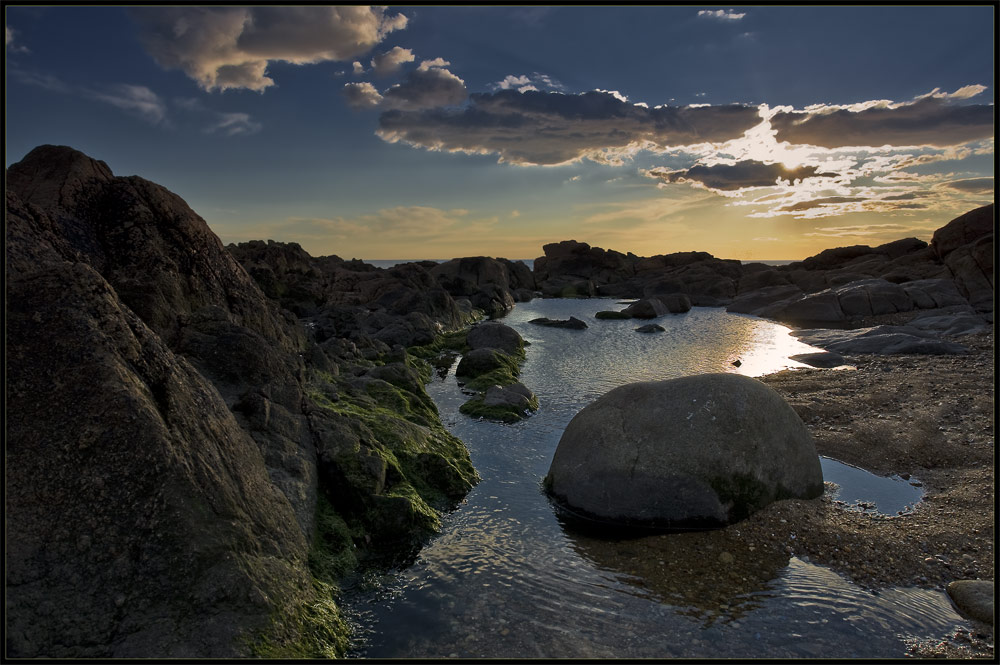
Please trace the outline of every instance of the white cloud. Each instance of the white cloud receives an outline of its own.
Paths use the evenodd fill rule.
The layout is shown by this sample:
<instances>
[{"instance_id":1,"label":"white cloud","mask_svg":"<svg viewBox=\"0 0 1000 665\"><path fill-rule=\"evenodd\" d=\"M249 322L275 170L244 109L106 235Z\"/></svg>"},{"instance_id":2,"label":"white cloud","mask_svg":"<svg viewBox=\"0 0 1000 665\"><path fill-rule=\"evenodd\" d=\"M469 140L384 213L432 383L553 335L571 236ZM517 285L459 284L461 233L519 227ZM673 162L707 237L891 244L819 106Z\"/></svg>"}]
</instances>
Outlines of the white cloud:
<instances>
[{"instance_id":1,"label":"white cloud","mask_svg":"<svg viewBox=\"0 0 1000 665\"><path fill-rule=\"evenodd\" d=\"M92 98L110 104L139 117L154 125L165 122L167 118L167 108L165 103L157 94L147 87L135 85L120 84L111 87L109 92L89 91L85 94Z\"/></svg>"},{"instance_id":2,"label":"white cloud","mask_svg":"<svg viewBox=\"0 0 1000 665\"><path fill-rule=\"evenodd\" d=\"M700 17L723 20L724 21L734 21L739 20L745 17L746 13L736 13L733 9L723 10L700 10L697 15Z\"/></svg>"},{"instance_id":3,"label":"white cloud","mask_svg":"<svg viewBox=\"0 0 1000 665\"><path fill-rule=\"evenodd\" d=\"M347 61L369 51L390 32L404 28L408 20L403 14L387 15L382 7L350 6L215 6L133 7L132 12L142 28L142 38L145 48L161 66L170 69L181 69L205 90L245 89L263 91L275 83L266 73L269 62L278 61L301 65L330 61Z\"/></svg>"},{"instance_id":4,"label":"white cloud","mask_svg":"<svg viewBox=\"0 0 1000 665\"><path fill-rule=\"evenodd\" d=\"M16 32L9 27L5 25L5 50L14 53L26 53L30 52L28 48L15 43Z\"/></svg>"},{"instance_id":5,"label":"white cloud","mask_svg":"<svg viewBox=\"0 0 1000 665\"><path fill-rule=\"evenodd\" d=\"M358 61L354 61L352 64L353 70L354 75L360 75L365 73L366 71L362 63Z\"/></svg>"},{"instance_id":6,"label":"white cloud","mask_svg":"<svg viewBox=\"0 0 1000 665\"><path fill-rule=\"evenodd\" d=\"M209 134L218 134L228 136L248 135L257 133L263 129L262 124L252 119L249 114L240 112L220 112L207 108L198 98L178 98L171 101L174 106L190 113L208 123L201 128L203 132Z\"/></svg>"},{"instance_id":7,"label":"white cloud","mask_svg":"<svg viewBox=\"0 0 1000 665\"><path fill-rule=\"evenodd\" d=\"M248 113L220 113L217 122L205 129L206 133L221 133L227 136L244 135L254 134L258 132L262 129L262 125L258 122L252 120Z\"/></svg>"},{"instance_id":8,"label":"white cloud","mask_svg":"<svg viewBox=\"0 0 1000 665\"><path fill-rule=\"evenodd\" d=\"M513 89L520 92L535 91L542 89L551 90L563 90L565 87L547 75L536 72L531 75L507 75L503 80L488 86L492 90L508 90Z\"/></svg>"},{"instance_id":9,"label":"white cloud","mask_svg":"<svg viewBox=\"0 0 1000 665\"><path fill-rule=\"evenodd\" d=\"M385 76L394 73L400 69L403 63L413 62L415 57L410 49L405 49L397 46L386 52L377 55L372 58L371 63L374 73L378 76Z\"/></svg>"},{"instance_id":10,"label":"white cloud","mask_svg":"<svg viewBox=\"0 0 1000 665\"><path fill-rule=\"evenodd\" d=\"M353 108L358 109L369 109L377 107L382 101L383 97L371 83L367 82L362 82L358 83L346 83L342 91L347 100L348 104Z\"/></svg>"}]
</instances>

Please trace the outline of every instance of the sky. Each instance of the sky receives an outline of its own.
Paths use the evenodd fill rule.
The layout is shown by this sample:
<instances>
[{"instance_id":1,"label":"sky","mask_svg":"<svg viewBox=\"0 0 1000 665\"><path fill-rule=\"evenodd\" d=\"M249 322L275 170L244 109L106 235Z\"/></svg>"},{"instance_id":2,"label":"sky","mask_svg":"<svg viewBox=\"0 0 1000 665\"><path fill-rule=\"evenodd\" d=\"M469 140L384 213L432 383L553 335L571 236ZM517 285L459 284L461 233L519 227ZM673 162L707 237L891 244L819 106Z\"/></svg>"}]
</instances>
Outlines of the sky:
<instances>
[{"instance_id":1,"label":"sky","mask_svg":"<svg viewBox=\"0 0 1000 665\"><path fill-rule=\"evenodd\" d=\"M225 243L264 239L298 243L311 254L367 259L438 259L482 255L526 260L542 255L543 244L569 239L643 256L693 250L739 260L798 260L838 245L875 245L910 236L929 241L935 229L994 198L994 3L961 5L365 6L5 6L5 165L12 165L39 144L69 145L107 163L116 175L139 175L179 194Z\"/></svg>"}]
</instances>

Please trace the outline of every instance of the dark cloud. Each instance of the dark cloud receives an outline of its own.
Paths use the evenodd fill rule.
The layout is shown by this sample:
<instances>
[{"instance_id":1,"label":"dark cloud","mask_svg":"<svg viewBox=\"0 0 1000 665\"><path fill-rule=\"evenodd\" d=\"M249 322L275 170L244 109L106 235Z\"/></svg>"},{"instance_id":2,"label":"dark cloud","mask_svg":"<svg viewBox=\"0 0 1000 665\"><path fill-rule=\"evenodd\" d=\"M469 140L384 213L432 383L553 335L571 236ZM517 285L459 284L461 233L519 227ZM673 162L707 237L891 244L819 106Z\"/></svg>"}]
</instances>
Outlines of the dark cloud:
<instances>
[{"instance_id":1,"label":"dark cloud","mask_svg":"<svg viewBox=\"0 0 1000 665\"><path fill-rule=\"evenodd\" d=\"M615 161L620 158L615 152L639 145L659 150L707 142L722 142L740 137L746 130L761 122L757 107L744 105L648 108L634 105L609 93L596 91L573 95L554 92L500 90L494 93L475 93L469 96L469 104L460 109L426 109L418 111L391 110L381 114L378 135L389 143L399 141L433 150L458 151L475 154L498 154L501 161L522 164L555 165L587 157L596 161Z\"/></svg>"},{"instance_id":2,"label":"dark cloud","mask_svg":"<svg viewBox=\"0 0 1000 665\"><path fill-rule=\"evenodd\" d=\"M653 169L648 172L649 176L657 178L669 183L684 182L697 182L712 190L732 191L750 187L761 187L774 186L779 179L791 182L812 177L831 176L836 174L817 173L818 166L805 166L794 169L788 169L781 164L767 164L753 159L732 165L715 165L711 166L697 165L689 169L671 171L664 169Z\"/></svg>"},{"instance_id":3,"label":"dark cloud","mask_svg":"<svg viewBox=\"0 0 1000 665\"><path fill-rule=\"evenodd\" d=\"M455 106L463 103L467 96L467 90L463 80L445 68L449 63L440 59L425 61L416 69L408 72L405 80L383 92L382 106L386 108L406 111Z\"/></svg>"},{"instance_id":4,"label":"dark cloud","mask_svg":"<svg viewBox=\"0 0 1000 665\"><path fill-rule=\"evenodd\" d=\"M976 193L986 193L993 192L995 187L994 178L990 177L966 179L948 182L943 186L963 192Z\"/></svg>"},{"instance_id":5,"label":"dark cloud","mask_svg":"<svg viewBox=\"0 0 1000 665\"><path fill-rule=\"evenodd\" d=\"M807 144L830 148L853 146L893 146L925 145L942 147L959 145L974 140L992 137L994 133L994 108L989 105L957 105L939 97L927 96L909 104L868 108L854 111L847 109L781 112L774 114L770 120L772 129L777 130L776 139L794 144Z\"/></svg>"},{"instance_id":6,"label":"dark cloud","mask_svg":"<svg viewBox=\"0 0 1000 665\"><path fill-rule=\"evenodd\" d=\"M384 8L360 6L333 7L321 6L240 7L236 6L135 7L131 13L140 25L142 41L147 51L162 67L181 69L205 90L240 88L262 91L275 83L266 74L268 63L274 61L304 64L351 59L367 52L392 31L405 27L407 20L402 14L387 15Z\"/></svg>"}]
</instances>

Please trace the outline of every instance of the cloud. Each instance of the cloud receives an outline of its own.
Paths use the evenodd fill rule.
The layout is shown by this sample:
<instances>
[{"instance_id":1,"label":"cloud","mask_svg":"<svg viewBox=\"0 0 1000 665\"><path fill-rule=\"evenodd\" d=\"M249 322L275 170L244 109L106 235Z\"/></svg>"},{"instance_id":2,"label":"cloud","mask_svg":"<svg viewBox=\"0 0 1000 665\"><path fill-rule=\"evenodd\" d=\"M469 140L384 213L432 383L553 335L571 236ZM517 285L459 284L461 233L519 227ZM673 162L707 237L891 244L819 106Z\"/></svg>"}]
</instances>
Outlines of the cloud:
<instances>
[{"instance_id":1,"label":"cloud","mask_svg":"<svg viewBox=\"0 0 1000 665\"><path fill-rule=\"evenodd\" d=\"M739 20L745 17L746 13L737 13L731 9L729 10L700 10L697 15L700 17L715 19L726 21L734 21Z\"/></svg>"},{"instance_id":2,"label":"cloud","mask_svg":"<svg viewBox=\"0 0 1000 665\"><path fill-rule=\"evenodd\" d=\"M661 107L650 109L625 102L612 94L594 91L578 94L531 91L519 92L508 89L490 93L475 93L469 96L469 105L459 109L390 110L381 115L377 135L389 142L402 142L429 150L499 155L499 161L518 164L555 165L587 158L601 163L618 164L640 149L658 150L704 142L719 142L736 138L761 121L756 107L743 105L711 106L696 108Z\"/></svg>"},{"instance_id":3,"label":"cloud","mask_svg":"<svg viewBox=\"0 0 1000 665\"><path fill-rule=\"evenodd\" d=\"M53 92L68 94L74 92L74 88L53 75L23 70L17 67L8 66L8 73L20 82L29 85L37 87Z\"/></svg>"},{"instance_id":4,"label":"cloud","mask_svg":"<svg viewBox=\"0 0 1000 665\"><path fill-rule=\"evenodd\" d=\"M790 183L812 177L829 177L835 175L830 173L817 173L818 168L814 166L805 166L790 170L780 163L767 164L760 161L750 160L733 164L697 165L690 168L672 171L660 168L651 169L645 173L651 177L658 178L667 183L685 182L698 184L708 189L720 191L732 191L752 187L766 187L775 186L781 179Z\"/></svg>"},{"instance_id":5,"label":"cloud","mask_svg":"<svg viewBox=\"0 0 1000 665\"><path fill-rule=\"evenodd\" d=\"M358 61L354 61L352 64L353 72L356 75L360 75L365 73L366 71L362 63Z\"/></svg>"},{"instance_id":6,"label":"cloud","mask_svg":"<svg viewBox=\"0 0 1000 665\"><path fill-rule=\"evenodd\" d=\"M261 91L275 84L267 75L268 62L278 61L302 65L330 61L347 61L369 51L389 33L405 27L408 19L402 14L387 15L385 8L360 6L257 6L247 7L225 6L135 7L130 11L141 27L141 39L148 53L164 68L182 70L205 90L245 89Z\"/></svg>"},{"instance_id":7,"label":"cloud","mask_svg":"<svg viewBox=\"0 0 1000 665\"><path fill-rule=\"evenodd\" d=\"M15 39L16 31L5 25L5 50L14 53L30 53L29 49L25 47L15 43Z\"/></svg>"},{"instance_id":8,"label":"cloud","mask_svg":"<svg viewBox=\"0 0 1000 665\"><path fill-rule=\"evenodd\" d=\"M807 237L825 237L834 238L880 236L895 239L916 230L924 232L923 228L914 229L914 227L893 223L885 224L858 225L820 228L813 232L802 233Z\"/></svg>"},{"instance_id":9,"label":"cloud","mask_svg":"<svg viewBox=\"0 0 1000 665\"><path fill-rule=\"evenodd\" d=\"M374 73L378 76L385 76L394 73L400 69L403 63L412 62L416 59L411 50L396 46L389 51L377 55L372 58L371 63Z\"/></svg>"},{"instance_id":10,"label":"cloud","mask_svg":"<svg viewBox=\"0 0 1000 665\"><path fill-rule=\"evenodd\" d=\"M909 103L895 104L882 100L867 103L865 107L814 106L802 111L781 110L770 117L770 122L778 140L830 148L853 146L924 146L949 147L992 136L994 131L994 108L990 105L958 105L948 101L957 98L965 99L982 86L967 86L950 95L936 95L932 93Z\"/></svg>"},{"instance_id":11,"label":"cloud","mask_svg":"<svg viewBox=\"0 0 1000 665\"><path fill-rule=\"evenodd\" d=\"M205 129L206 133L221 133L227 136L244 135L254 134L258 132L262 129L261 123L252 120L248 113L221 113L216 123L210 126Z\"/></svg>"},{"instance_id":12,"label":"cloud","mask_svg":"<svg viewBox=\"0 0 1000 665\"><path fill-rule=\"evenodd\" d=\"M851 203L863 201L864 199L860 197L830 197L826 198L818 199L807 201L803 201L779 208L780 212L799 212L823 206Z\"/></svg>"},{"instance_id":13,"label":"cloud","mask_svg":"<svg viewBox=\"0 0 1000 665\"><path fill-rule=\"evenodd\" d=\"M179 98L172 100L174 106L188 112L193 113L202 118L207 118L208 125L203 126L202 131L208 134L220 134L226 136L250 135L255 134L262 130L263 126L260 122L253 120L249 114L240 112L220 112L207 108L198 98Z\"/></svg>"},{"instance_id":14,"label":"cloud","mask_svg":"<svg viewBox=\"0 0 1000 665\"><path fill-rule=\"evenodd\" d=\"M550 90L565 90L564 86L547 75L536 72L531 75L508 75L503 80L488 86L492 90L507 90L512 89L522 92L532 90L536 91L541 89Z\"/></svg>"},{"instance_id":15,"label":"cloud","mask_svg":"<svg viewBox=\"0 0 1000 665\"><path fill-rule=\"evenodd\" d=\"M107 103L139 117L153 125L157 125L165 122L167 118L167 108L165 103L157 94L147 87L138 85L118 84L110 88L108 92L92 91L86 91L86 95L93 99Z\"/></svg>"},{"instance_id":16,"label":"cloud","mask_svg":"<svg viewBox=\"0 0 1000 665\"><path fill-rule=\"evenodd\" d=\"M467 209L443 209L425 206L397 206L358 216L322 218L292 217L277 223L254 228L242 229L240 235L248 238L271 237L285 237L311 241L335 242L359 244L369 243L373 238L387 237L408 242L427 242L464 236L471 233L487 233L499 222L497 218L473 218Z\"/></svg>"},{"instance_id":17,"label":"cloud","mask_svg":"<svg viewBox=\"0 0 1000 665\"><path fill-rule=\"evenodd\" d=\"M994 178L990 177L984 177L982 178L975 178L952 181L944 184L943 186L963 192L982 194L993 193L995 186Z\"/></svg>"},{"instance_id":18,"label":"cloud","mask_svg":"<svg viewBox=\"0 0 1000 665\"><path fill-rule=\"evenodd\" d=\"M371 83L367 82L361 82L357 83L346 83L342 91L348 103L352 108L359 109L369 109L377 107L382 101L383 97Z\"/></svg>"},{"instance_id":19,"label":"cloud","mask_svg":"<svg viewBox=\"0 0 1000 665\"><path fill-rule=\"evenodd\" d=\"M462 105L468 95L464 81L444 67L451 64L440 58L435 59L423 61L416 70L410 71L402 83L394 85L382 93L382 107L407 111Z\"/></svg>"}]
</instances>

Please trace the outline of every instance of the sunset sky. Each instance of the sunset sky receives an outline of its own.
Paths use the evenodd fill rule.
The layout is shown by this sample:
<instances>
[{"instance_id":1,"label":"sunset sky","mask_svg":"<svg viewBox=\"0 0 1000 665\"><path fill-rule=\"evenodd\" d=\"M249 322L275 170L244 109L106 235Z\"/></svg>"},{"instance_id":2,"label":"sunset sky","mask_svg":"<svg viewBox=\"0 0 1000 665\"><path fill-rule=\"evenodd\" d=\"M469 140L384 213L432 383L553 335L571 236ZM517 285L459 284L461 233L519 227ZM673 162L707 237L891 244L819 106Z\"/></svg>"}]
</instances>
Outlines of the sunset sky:
<instances>
[{"instance_id":1,"label":"sunset sky","mask_svg":"<svg viewBox=\"0 0 1000 665\"><path fill-rule=\"evenodd\" d=\"M994 3L974 5L803 6L463 7L194 6L146 7L5 6L6 166L42 143L69 145L107 163L116 175L140 175L180 194L226 243L267 238L300 243L310 254L366 259L438 259L476 255L535 258L545 243L569 239L646 256L694 249L741 260L800 259L832 246L881 243L913 235L929 241L932 231L963 212L994 201Z\"/></svg>"}]
</instances>

